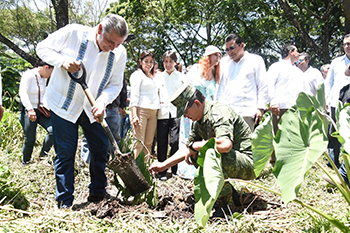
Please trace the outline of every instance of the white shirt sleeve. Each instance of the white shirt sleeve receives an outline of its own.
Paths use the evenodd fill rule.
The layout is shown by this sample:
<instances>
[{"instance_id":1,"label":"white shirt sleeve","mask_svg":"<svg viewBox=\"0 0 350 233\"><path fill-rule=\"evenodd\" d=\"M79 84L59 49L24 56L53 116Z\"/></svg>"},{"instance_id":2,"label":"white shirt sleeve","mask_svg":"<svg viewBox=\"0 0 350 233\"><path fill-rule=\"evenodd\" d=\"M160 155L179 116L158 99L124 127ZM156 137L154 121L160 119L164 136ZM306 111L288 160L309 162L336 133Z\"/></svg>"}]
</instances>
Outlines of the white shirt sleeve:
<instances>
[{"instance_id":1,"label":"white shirt sleeve","mask_svg":"<svg viewBox=\"0 0 350 233\"><path fill-rule=\"evenodd\" d=\"M140 91L142 80L142 76L138 75L138 73L140 72L136 71L130 76L130 107L138 106L139 102L140 95Z\"/></svg>"},{"instance_id":2,"label":"white shirt sleeve","mask_svg":"<svg viewBox=\"0 0 350 233\"><path fill-rule=\"evenodd\" d=\"M257 69L256 74L257 94L257 105L259 109L266 109L266 105L268 102L268 82L267 78L266 69L264 61L260 56L258 59L259 60Z\"/></svg>"},{"instance_id":3,"label":"white shirt sleeve","mask_svg":"<svg viewBox=\"0 0 350 233\"><path fill-rule=\"evenodd\" d=\"M28 110L34 109L34 108L31 102L30 97L28 93L30 88L35 85L36 87L36 81L31 74L32 74L31 72L27 71L28 72L24 72L21 78L19 90L19 95L22 103L24 107ZM38 99L38 96L37 97Z\"/></svg>"},{"instance_id":4,"label":"white shirt sleeve","mask_svg":"<svg viewBox=\"0 0 350 233\"><path fill-rule=\"evenodd\" d=\"M72 36L73 30L75 26L76 25L72 24L59 29L48 36L48 38L40 42L37 46L36 51L39 57L44 61L56 67L61 67L64 62L65 61L67 56L65 56L60 52L65 48L70 46L65 45L67 44L68 38ZM76 51L72 51L72 53L74 52Z\"/></svg>"},{"instance_id":5,"label":"white shirt sleeve","mask_svg":"<svg viewBox=\"0 0 350 233\"><path fill-rule=\"evenodd\" d=\"M278 100L274 100L276 99L274 98L276 95L275 85L278 78L278 69L276 69L275 64L272 64L268 70L267 74L268 80L268 97L270 105L270 107L275 105L278 104Z\"/></svg>"}]
</instances>

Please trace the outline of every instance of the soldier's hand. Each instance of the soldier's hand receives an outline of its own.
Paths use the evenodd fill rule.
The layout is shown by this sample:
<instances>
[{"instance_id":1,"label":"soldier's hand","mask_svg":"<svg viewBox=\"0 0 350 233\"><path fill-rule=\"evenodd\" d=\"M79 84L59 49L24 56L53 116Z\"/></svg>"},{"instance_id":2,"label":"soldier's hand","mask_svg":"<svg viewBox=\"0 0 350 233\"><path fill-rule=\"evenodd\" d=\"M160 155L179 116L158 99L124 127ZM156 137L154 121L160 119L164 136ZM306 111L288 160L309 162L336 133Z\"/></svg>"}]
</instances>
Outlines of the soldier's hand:
<instances>
[{"instance_id":1,"label":"soldier's hand","mask_svg":"<svg viewBox=\"0 0 350 233\"><path fill-rule=\"evenodd\" d=\"M271 106L270 109L273 114L278 115L280 114L280 109L278 105L273 105L275 106Z\"/></svg>"},{"instance_id":2,"label":"soldier's hand","mask_svg":"<svg viewBox=\"0 0 350 233\"><path fill-rule=\"evenodd\" d=\"M154 162L150 165L149 170L152 175L156 173L164 171L167 168L164 165L164 163L156 161L157 162Z\"/></svg>"}]
</instances>

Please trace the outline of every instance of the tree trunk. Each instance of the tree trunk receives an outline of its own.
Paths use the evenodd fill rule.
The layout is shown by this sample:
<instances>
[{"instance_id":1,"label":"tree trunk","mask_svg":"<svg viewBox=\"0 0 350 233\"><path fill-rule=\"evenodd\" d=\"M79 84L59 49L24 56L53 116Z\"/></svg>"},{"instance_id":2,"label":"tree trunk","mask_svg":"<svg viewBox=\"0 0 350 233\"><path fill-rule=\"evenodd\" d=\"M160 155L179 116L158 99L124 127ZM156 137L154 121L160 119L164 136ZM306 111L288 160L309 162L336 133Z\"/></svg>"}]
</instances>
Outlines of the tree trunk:
<instances>
[{"instance_id":1,"label":"tree trunk","mask_svg":"<svg viewBox=\"0 0 350 233\"><path fill-rule=\"evenodd\" d=\"M2 35L0 31L0 42L1 42L5 44L16 53L24 59L30 63L34 66L37 61L37 59L24 51L11 41Z\"/></svg>"},{"instance_id":2,"label":"tree trunk","mask_svg":"<svg viewBox=\"0 0 350 233\"><path fill-rule=\"evenodd\" d=\"M317 54L318 54L323 62L328 62L330 59L328 41L327 38L322 38L323 40L327 40L327 43L324 41L320 44L318 44L312 39L308 33L308 31L302 26L302 22L299 22L299 21L295 15L293 10L290 6L287 0L278 0L279 5L280 5L284 12L292 23L299 33L301 38L309 48L310 48ZM324 34L328 33L327 32L326 30L323 34Z\"/></svg>"},{"instance_id":3,"label":"tree trunk","mask_svg":"<svg viewBox=\"0 0 350 233\"><path fill-rule=\"evenodd\" d=\"M63 27L69 23L68 10L68 0L51 0L54 8L55 10L56 21L57 25L57 29L59 29Z\"/></svg>"},{"instance_id":4,"label":"tree trunk","mask_svg":"<svg viewBox=\"0 0 350 233\"><path fill-rule=\"evenodd\" d=\"M342 3L344 4L342 4L345 17L346 21L345 19L345 34L349 34L350 32L350 1L348 0L343 0Z\"/></svg>"}]
</instances>

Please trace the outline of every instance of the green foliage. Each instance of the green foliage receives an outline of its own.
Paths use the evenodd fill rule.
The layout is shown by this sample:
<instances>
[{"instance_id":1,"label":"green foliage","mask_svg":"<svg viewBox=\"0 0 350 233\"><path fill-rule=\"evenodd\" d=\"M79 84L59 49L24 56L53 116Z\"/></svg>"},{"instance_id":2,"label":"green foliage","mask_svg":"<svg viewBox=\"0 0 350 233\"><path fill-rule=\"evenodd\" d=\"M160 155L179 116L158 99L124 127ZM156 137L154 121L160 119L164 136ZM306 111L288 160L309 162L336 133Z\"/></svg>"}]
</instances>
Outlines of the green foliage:
<instances>
[{"instance_id":1,"label":"green foliage","mask_svg":"<svg viewBox=\"0 0 350 233\"><path fill-rule=\"evenodd\" d=\"M300 93L296 105L291 108L283 115L279 124L279 129L274 139L273 144L276 155L276 164L274 168L273 173L277 179L281 192L282 199L287 205L290 201L294 201L322 216L335 226L344 232L350 231L347 227L338 220L296 199L299 193L300 188L308 171L317 160L325 151L328 143L326 131L327 127L327 115L325 112L324 86L322 84L318 89L318 93L317 98L308 95L304 93ZM257 127L262 130L257 131L252 143L257 145L253 149L253 154L262 155L266 149L266 145L259 146L258 141L266 137L266 133L262 129L267 127L265 123ZM343 126L344 134L347 139L350 134L349 121L350 116L350 112L345 112ZM337 185L347 201L348 197L349 188L345 186L345 190L339 185ZM261 165L255 162L254 166ZM320 164L319 166L328 174ZM270 153L264 156L270 157ZM336 171L338 177L340 172Z\"/></svg>"},{"instance_id":2,"label":"green foliage","mask_svg":"<svg viewBox=\"0 0 350 233\"><path fill-rule=\"evenodd\" d=\"M222 171L221 156L215 149L215 139L211 138L201 149L198 155L198 160L199 167L195 175L194 180L194 193L196 201L195 208L195 214L196 222L201 226L205 226L210 216L212 208L220 193L223 187L224 183L224 176Z\"/></svg>"},{"instance_id":3,"label":"green foliage","mask_svg":"<svg viewBox=\"0 0 350 233\"><path fill-rule=\"evenodd\" d=\"M19 92L19 87L21 76L18 70L9 66L5 67L7 68L1 70L1 74L3 87L3 95L2 99L4 108L12 110L18 110L19 105L18 104L20 100L18 92Z\"/></svg>"},{"instance_id":4,"label":"green foliage","mask_svg":"<svg viewBox=\"0 0 350 233\"><path fill-rule=\"evenodd\" d=\"M0 9L0 30L3 35L11 40L16 41L15 43L20 47L24 48L29 51L30 54L35 54L35 50L37 43L44 39L47 33L51 32L51 21L49 16L49 12L45 12L48 14L38 13L34 12L24 4L22 6L18 5L15 5L9 8Z\"/></svg>"},{"instance_id":5,"label":"green foliage","mask_svg":"<svg viewBox=\"0 0 350 233\"><path fill-rule=\"evenodd\" d=\"M273 172L281 189L283 200L286 204L295 199L303 182L307 172L327 148L328 139L323 130L323 124L314 108L310 107L304 119L299 119L299 113L296 107L292 107L286 112L280 122L279 129L275 138L274 144L276 156L276 164ZM302 98L301 94L298 99Z\"/></svg>"},{"instance_id":6,"label":"green foliage","mask_svg":"<svg viewBox=\"0 0 350 233\"><path fill-rule=\"evenodd\" d=\"M273 146L273 137L274 139L272 124L272 116L270 111L269 111L264 114L264 115L262 120L260 124L255 130L252 136L252 146L254 166L254 170L256 177L258 177L268 161L270 157L266 155L271 155L274 149Z\"/></svg>"},{"instance_id":7,"label":"green foliage","mask_svg":"<svg viewBox=\"0 0 350 233\"><path fill-rule=\"evenodd\" d=\"M4 164L0 161L0 204L3 205L11 205L18 209L26 210L29 206L29 202L25 197L24 193L17 187L16 188L16 184L11 182L11 172L9 168Z\"/></svg>"}]
</instances>

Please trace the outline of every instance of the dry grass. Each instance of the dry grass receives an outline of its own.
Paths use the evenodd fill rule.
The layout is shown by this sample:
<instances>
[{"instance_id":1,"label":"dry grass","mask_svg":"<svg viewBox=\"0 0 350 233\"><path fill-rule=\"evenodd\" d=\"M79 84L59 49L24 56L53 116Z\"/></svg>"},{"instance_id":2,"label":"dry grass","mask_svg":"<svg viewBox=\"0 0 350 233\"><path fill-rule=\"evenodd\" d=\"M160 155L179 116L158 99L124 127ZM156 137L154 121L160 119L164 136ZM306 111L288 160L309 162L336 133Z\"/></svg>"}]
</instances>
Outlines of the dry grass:
<instances>
[{"instance_id":1,"label":"dry grass","mask_svg":"<svg viewBox=\"0 0 350 233\"><path fill-rule=\"evenodd\" d=\"M88 208L77 211L57 209L55 199L55 180L52 162L54 155L53 148L49 157L43 160L39 160L40 143L36 147L33 154L33 162L28 166L22 166L21 162L22 132L20 125L16 123L17 115L12 114L8 123L3 123L2 130L2 137L3 141L1 145L0 158L1 164L7 165L11 171L7 182L12 184L15 188L20 189L30 204L28 209L24 210L13 209L13 204L5 205L0 205L0 229L4 232L144 232L294 232L339 232L325 220L295 203L290 203L288 207L284 206L279 197L250 185L245 185L241 183L233 183L237 190L254 194L266 202L266 210L249 213L248 209L233 215L236 217L229 219L216 219L210 220L204 229L199 228L195 222L194 217L187 219L175 220L149 208L145 208L141 211L133 211L127 212L114 219L99 219L92 215ZM321 179L322 172L314 167L310 171L300 192L300 199L341 220L345 223L349 223L349 207L337 190L331 187ZM80 166L80 161L78 155L76 165L77 171L75 185L75 203L85 203L88 193L89 175L87 166ZM185 189L191 186L191 182L176 178L158 184L160 190L176 193L180 189ZM271 172L271 167L267 167L260 178L256 179L254 182L264 186L278 190L276 182ZM38 143L42 141L44 133L41 129L38 134ZM325 163L322 158L320 162Z\"/></svg>"}]
</instances>

